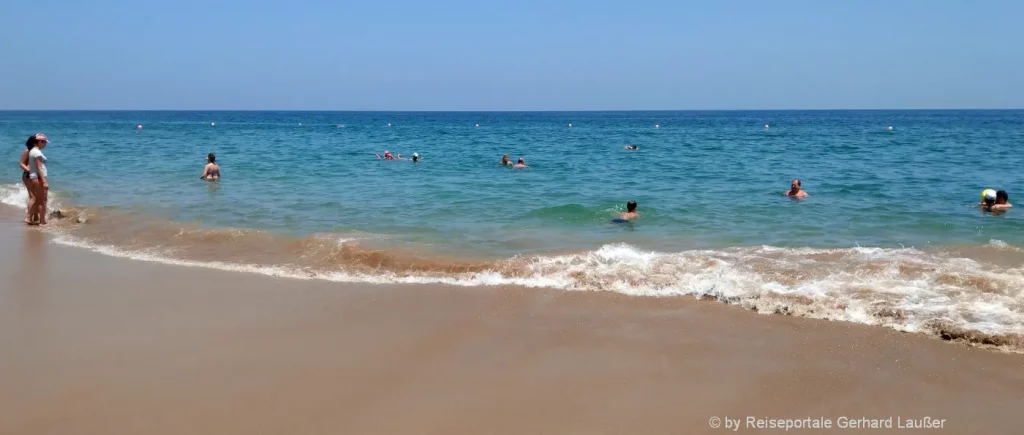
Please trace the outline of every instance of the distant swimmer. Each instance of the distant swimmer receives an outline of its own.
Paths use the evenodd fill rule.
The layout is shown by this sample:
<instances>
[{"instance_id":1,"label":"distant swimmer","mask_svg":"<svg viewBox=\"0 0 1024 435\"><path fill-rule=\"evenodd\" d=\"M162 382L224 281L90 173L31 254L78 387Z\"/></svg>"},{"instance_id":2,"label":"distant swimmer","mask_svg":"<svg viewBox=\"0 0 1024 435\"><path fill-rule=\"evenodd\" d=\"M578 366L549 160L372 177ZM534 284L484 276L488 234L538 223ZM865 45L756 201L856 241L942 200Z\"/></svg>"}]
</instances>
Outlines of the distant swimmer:
<instances>
[{"instance_id":1,"label":"distant swimmer","mask_svg":"<svg viewBox=\"0 0 1024 435\"><path fill-rule=\"evenodd\" d=\"M1004 190L996 191L992 189L985 189L982 193L982 202L978 206L987 211L1000 211L1012 208L1012 204L1008 203L1008 193Z\"/></svg>"},{"instance_id":2,"label":"distant swimmer","mask_svg":"<svg viewBox=\"0 0 1024 435\"><path fill-rule=\"evenodd\" d=\"M505 166L509 166L513 165L513 164L510 159L509 154L504 154L501 159L502 160L498 163L501 165Z\"/></svg>"},{"instance_id":3,"label":"distant swimmer","mask_svg":"<svg viewBox=\"0 0 1024 435\"><path fill-rule=\"evenodd\" d=\"M512 167L517 168L525 168L529 167L525 164L524 158L520 157L518 160L518 162Z\"/></svg>"},{"instance_id":4,"label":"distant swimmer","mask_svg":"<svg viewBox=\"0 0 1024 435\"><path fill-rule=\"evenodd\" d=\"M626 208L627 212L621 213L618 219L614 219L613 222L622 223L638 219L641 217L637 211L637 203L631 200L627 202Z\"/></svg>"},{"instance_id":5,"label":"distant swimmer","mask_svg":"<svg viewBox=\"0 0 1024 435\"><path fill-rule=\"evenodd\" d=\"M626 150L637 150L639 146L635 145L630 145L626 144L624 148Z\"/></svg>"},{"instance_id":6,"label":"distant swimmer","mask_svg":"<svg viewBox=\"0 0 1024 435\"><path fill-rule=\"evenodd\" d=\"M417 152L414 152L412 156L412 162L417 163L420 159L420 158Z\"/></svg>"},{"instance_id":7,"label":"distant swimmer","mask_svg":"<svg viewBox=\"0 0 1024 435\"><path fill-rule=\"evenodd\" d=\"M207 158L208 164L204 168L203 172L200 178L207 181L214 181L219 180L221 175L219 166L215 162L216 158L214 153L210 153Z\"/></svg>"},{"instance_id":8,"label":"distant swimmer","mask_svg":"<svg viewBox=\"0 0 1024 435\"><path fill-rule=\"evenodd\" d=\"M384 158L386 160L394 160L394 156L387 150L385 150L383 159Z\"/></svg>"},{"instance_id":9,"label":"distant swimmer","mask_svg":"<svg viewBox=\"0 0 1024 435\"><path fill-rule=\"evenodd\" d=\"M808 196L807 192L802 190L801 186L802 184L799 179L794 179L791 183L791 189L785 192L785 196L792 198L805 198Z\"/></svg>"}]
</instances>

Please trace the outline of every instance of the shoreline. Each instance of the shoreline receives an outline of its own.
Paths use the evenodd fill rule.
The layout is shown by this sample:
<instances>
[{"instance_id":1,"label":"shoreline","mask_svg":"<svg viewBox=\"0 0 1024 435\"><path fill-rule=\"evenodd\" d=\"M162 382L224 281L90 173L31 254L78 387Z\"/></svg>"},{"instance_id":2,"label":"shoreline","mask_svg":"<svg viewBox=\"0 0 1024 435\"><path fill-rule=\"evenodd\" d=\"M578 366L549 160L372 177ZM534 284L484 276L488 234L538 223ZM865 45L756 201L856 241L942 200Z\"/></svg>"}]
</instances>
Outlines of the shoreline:
<instances>
[{"instance_id":1,"label":"shoreline","mask_svg":"<svg viewBox=\"0 0 1024 435\"><path fill-rule=\"evenodd\" d=\"M412 246L374 244L372 238L338 238L336 234L317 234L296 238L251 228L210 228L151 217L101 213L87 207L66 207L44 232L57 244L112 257L175 266L255 274L276 278L326 281L348 285L435 285L465 287L500 287L511 286L573 292L610 292L638 297L690 297L732 305L759 313L848 322L891 329L1002 352L1024 354L1024 336L1015 291L1023 283L1014 268L1024 260L1024 250L995 239L981 246L886 248L875 247L833 248L754 246L672 252L647 251L627 243L607 244L593 250L518 256L500 259L470 258L424 252ZM1012 316L988 307L1000 303ZM935 302L920 307L920 298L929 297ZM14 209L0 209L0 218ZM899 289L911 286L914 294Z\"/></svg>"},{"instance_id":2,"label":"shoreline","mask_svg":"<svg viewBox=\"0 0 1024 435\"><path fill-rule=\"evenodd\" d=\"M1014 417L1024 403L1024 359L1019 355L1000 353L878 327L789 316L758 315L738 307L684 297L646 298L607 292L574 292L506 286L380 285L289 279L114 258L50 242L50 235L6 221L0 224L0 279L9 284L0 293L0 372L8 373L0 382L0 432L16 434L53 433L110 434L161 433L716 433L708 426L711 417L789 419L819 417L945 419L939 433L1010 433L1017 427Z\"/></svg>"}]
</instances>

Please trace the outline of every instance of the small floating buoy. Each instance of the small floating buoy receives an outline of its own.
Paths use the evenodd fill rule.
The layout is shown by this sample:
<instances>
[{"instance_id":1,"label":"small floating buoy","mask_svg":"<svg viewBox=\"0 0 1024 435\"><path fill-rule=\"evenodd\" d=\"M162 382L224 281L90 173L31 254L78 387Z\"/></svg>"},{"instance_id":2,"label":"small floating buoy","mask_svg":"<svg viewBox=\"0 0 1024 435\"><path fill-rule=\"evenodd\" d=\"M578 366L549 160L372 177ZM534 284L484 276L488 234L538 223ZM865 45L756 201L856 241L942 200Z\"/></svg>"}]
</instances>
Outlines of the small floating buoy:
<instances>
[{"instance_id":1,"label":"small floating buoy","mask_svg":"<svg viewBox=\"0 0 1024 435\"><path fill-rule=\"evenodd\" d=\"M661 125L657 124L655 126L656 129L660 128L660 126Z\"/></svg>"},{"instance_id":2,"label":"small floating buoy","mask_svg":"<svg viewBox=\"0 0 1024 435\"><path fill-rule=\"evenodd\" d=\"M570 124L572 123L568 124L568 128L572 128L572 124Z\"/></svg>"},{"instance_id":3,"label":"small floating buoy","mask_svg":"<svg viewBox=\"0 0 1024 435\"><path fill-rule=\"evenodd\" d=\"M302 125L301 121L300 123L298 123L299 126L303 126Z\"/></svg>"},{"instance_id":4,"label":"small floating buoy","mask_svg":"<svg viewBox=\"0 0 1024 435\"><path fill-rule=\"evenodd\" d=\"M475 128L479 128L479 124L475 124Z\"/></svg>"},{"instance_id":5,"label":"small floating buoy","mask_svg":"<svg viewBox=\"0 0 1024 435\"><path fill-rule=\"evenodd\" d=\"M392 126L391 123L388 123L387 126L390 127Z\"/></svg>"},{"instance_id":6,"label":"small floating buoy","mask_svg":"<svg viewBox=\"0 0 1024 435\"><path fill-rule=\"evenodd\" d=\"M893 131L895 129L891 126L889 126L887 130L889 131Z\"/></svg>"},{"instance_id":7,"label":"small floating buoy","mask_svg":"<svg viewBox=\"0 0 1024 435\"><path fill-rule=\"evenodd\" d=\"M211 123L211 126L215 126L216 124L215 123Z\"/></svg>"},{"instance_id":8,"label":"small floating buoy","mask_svg":"<svg viewBox=\"0 0 1024 435\"><path fill-rule=\"evenodd\" d=\"M767 124L765 124L764 127L765 129L769 129L769 125Z\"/></svg>"},{"instance_id":9,"label":"small floating buoy","mask_svg":"<svg viewBox=\"0 0 1024 435\"><path fill-rule=\"evenodd\" d=\"M143 127L142 125L138 125L137 128L138 129L140 130L144 128Z\"/></svg>"}]
</instances>

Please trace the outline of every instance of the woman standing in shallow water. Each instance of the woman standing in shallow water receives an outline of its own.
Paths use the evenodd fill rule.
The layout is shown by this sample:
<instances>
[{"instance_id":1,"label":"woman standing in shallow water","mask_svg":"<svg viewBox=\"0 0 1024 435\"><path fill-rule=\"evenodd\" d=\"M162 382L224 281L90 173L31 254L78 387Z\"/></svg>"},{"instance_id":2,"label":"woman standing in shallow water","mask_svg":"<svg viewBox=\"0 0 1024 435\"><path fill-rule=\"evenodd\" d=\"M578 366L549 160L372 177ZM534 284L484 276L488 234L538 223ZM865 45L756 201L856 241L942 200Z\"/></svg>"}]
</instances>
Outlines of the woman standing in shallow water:
<instances>
[{"instance_id":1,"label":"woman standing in shallow water","mask_svg":"<svg viewBox=\"0 0 1024 435\"><path fill-rule=\"evenodd\" d=\"M28 149L27 162L30 189L33 193L30 198L26 223L31 224L36 224L35 218L39 225L46 225L46 210L48 199L48 192L49 188L47 178L46 158L42 151L47 145L49 141L41 132L30 137L26 145ZM34 145L29 147L29 141Z\"/></svg>"},{"instance_id":2,"label":"woman standing in shallow water","mask_svg":"<svg viewBox=\"0 0 1024 435\"><path fill-rule=\"evenodd\" d=\"M200 178L207 181L214 181L219 180L220 176L220 170L219 166L215 162L216 158L214 153L210 153L207 158L208 164L204 168L203 173Z\"/></svg>"},{"instance_id":3,"label":"woman standing in shallow water","mask_svg":"<svg viewBox=\"0 0 1024 435\"><path fill-rule=\"evenodd\" d=\"M25 224L32 224L39 219L33 219L33 205L35 192L30 179L29 153L36 145L36 134L29 137L25 144L26 148L21 154L19 161L19 165L23 171L21 179L26 188L27 192L26 217Z\"/></svg>"}]
</instances>

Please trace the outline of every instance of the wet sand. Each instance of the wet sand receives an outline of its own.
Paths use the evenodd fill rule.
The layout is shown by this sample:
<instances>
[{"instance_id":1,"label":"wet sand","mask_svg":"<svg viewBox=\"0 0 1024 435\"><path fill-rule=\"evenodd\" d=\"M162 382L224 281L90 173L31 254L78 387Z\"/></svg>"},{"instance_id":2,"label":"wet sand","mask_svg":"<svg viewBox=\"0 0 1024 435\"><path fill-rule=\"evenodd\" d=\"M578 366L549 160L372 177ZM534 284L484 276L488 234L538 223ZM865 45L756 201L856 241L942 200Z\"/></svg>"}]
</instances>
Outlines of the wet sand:
<instances>
[{"instance_id":1,"label":"wet sand","mask_svg":"<svg viewBox=\"0 0 1024 435\"><path fill-rule=\"evenodd\" d=\"M322 434L326 433L535 434L667 434L728 432L708 427L711 417L824 418L944 418L943 427L925 433L1016 433L1024 403L1024 356L968 347L922 336L854 324L755 314L735 307L685 298L636 298L610 293L575 293L535 289L345 284L296 280L132 261L52 244L41 231L22 228L8 212L0 228L0 434ZM844 433L878 433L874 430L834 430ZM740 432L782 433L741 427ZM829 433L811 429L799 433Z\"/></svg>"}]
</instances>

